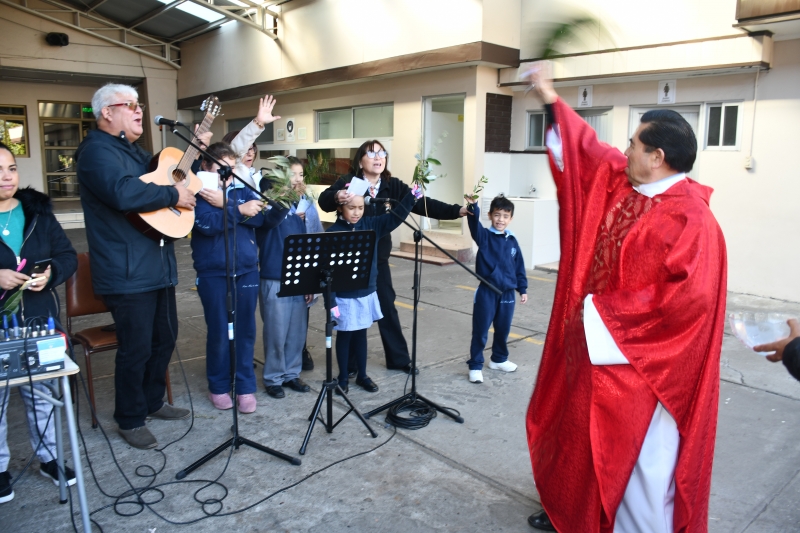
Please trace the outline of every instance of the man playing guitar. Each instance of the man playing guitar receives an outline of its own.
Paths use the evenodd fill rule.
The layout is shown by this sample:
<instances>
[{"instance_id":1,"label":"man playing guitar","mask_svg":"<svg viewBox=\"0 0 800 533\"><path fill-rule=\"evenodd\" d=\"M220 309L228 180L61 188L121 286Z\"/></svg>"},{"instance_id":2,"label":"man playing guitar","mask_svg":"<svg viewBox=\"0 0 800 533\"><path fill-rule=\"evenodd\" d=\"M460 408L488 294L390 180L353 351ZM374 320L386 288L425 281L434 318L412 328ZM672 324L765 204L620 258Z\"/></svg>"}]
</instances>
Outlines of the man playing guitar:
<instances>
[{"instance_id":1,"label":"man playing guitar","mask_svg":"<svg viewBox=\"0 0 800 533\"><path fill-rule=\"evenodd\" d=\"M189 418L189 411L171 406L163 401L166 384L165 375L176 341L178 327L175 293L178 278L173 243L154 240L140 233L126 218L126 212L148 212L171 207L194 209L196 197L180 182L170 186L143 182L139 177L147 173L152 156L134 143L142 134L143 105L139 104L137 91L128 85L108 84L97 91L92 99L92 107L99 129L90 131L76 152L77 170L89 249L94 292L102 297L114 317L119 345L115 362L115 417L121 435L132 446L142 449L157 447L156 439L145 425L146 418L177 420ZM198 139L208 146L211 135L208 131Z\"/></svg>"}]
</instances>

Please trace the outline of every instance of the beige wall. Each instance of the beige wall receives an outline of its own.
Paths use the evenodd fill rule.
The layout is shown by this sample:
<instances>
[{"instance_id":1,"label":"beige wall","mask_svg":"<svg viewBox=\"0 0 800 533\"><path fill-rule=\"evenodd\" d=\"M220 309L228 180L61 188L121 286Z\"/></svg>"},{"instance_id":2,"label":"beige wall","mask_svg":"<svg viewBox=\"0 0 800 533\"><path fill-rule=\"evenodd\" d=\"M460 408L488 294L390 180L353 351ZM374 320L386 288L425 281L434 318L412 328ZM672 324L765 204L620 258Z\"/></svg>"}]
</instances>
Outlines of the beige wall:
<instances>
[{"instance_id":1,"label":"beige wall","mask_svg":"<svg viewBox=\"0 0 800 533\"><path fill-rule=\"evenodd\" d=\"M644 45L741 34L740 30L734 30L736 1L732 0L688 0L666 3L661 0L560 0L556 2L549 0L522 0L522 20L521 59L540 57L542 33L556 21L564 22L572 17L589 15L602 22L602 31L581 35L579 39L573 39L574 46L562 53Z\"/></svg>"},{"instance_id":2,"label":"beige wall","mask_svg":"<svg viewBox=\"0 0 800 533\"><path fill-rule=\"evenodd\" d=\"M274 40L253 28L245 27L235 22L224 25L220 29L183 44L181 48L183 66L179 75L179 98L270 80L478 41L485 35L490 42L515 48L519 38L518 16L503 20L507 9L519 11L519 0L319 0L297 0L283 5L279 26L279 40ZM493 24L484 25L482 16L487 7ZM231 59L240 55L246 59L246 67Z\"/></svg>"},{"instance_id":3,"label":"beige wall","mask_svg":"<svg viewBox=\"0 0 800 533\"><path fill-rule=\"evenodd\" d=\"M110 78L118 77L143 79L148 105L144 116L149 125L157 114L174 117L177 110L177 69L162 62L85 34L5 6L0 13L0 66L96 76L98 81L94 84L79 85L4 81L0 85L0 104L26 105L30 157L18 159L22 186L30 185L44 191L45 185L42 170L42 148L39 134L38 101L89 102L95 91ZM44 42L44 35L49 32L60 32L69 34L70 44L66 47L51 47ZM161 150L161 136L155 128L148 125L152 133L152 151Z\"/></svg>"},{"instance_id":4,"label":"beige wall","mask_svg":"<svg viewBox=\"0 0 800 533\"><path fill-rule=\"evenodd\" d=\"M800 194L800 182L790 156L795 151L800 134L800 100L796 89L800 84L800 40L775 42L773 69L760 72L753 147L754 169L744 169L744 159L750 150L753 124L755 73L677 79L677 105L700 105L698 136L700 147L696 164L698 181L715 189L710 206L726 235L729 257L729 290L800 302L800 280L794 274L794 266L800 263L800 251L794 244L800 224L800 213L795 207ZM593 107L612 107L613 145L624 151L628 137L631 106L656 106L657 80L643 82L593 85ZM741 102L739 149L730 151L704 150L706 103ZM516 92L513 99L512 128L512 149L524 150L527 110L542 109L534 95ZM578 94L577 87L563 87L557 91L568 104L577 106ZM542 179L538 172L534 179ZM531 158L545 156L521 156Z\"/></svg>"}]
</instances>

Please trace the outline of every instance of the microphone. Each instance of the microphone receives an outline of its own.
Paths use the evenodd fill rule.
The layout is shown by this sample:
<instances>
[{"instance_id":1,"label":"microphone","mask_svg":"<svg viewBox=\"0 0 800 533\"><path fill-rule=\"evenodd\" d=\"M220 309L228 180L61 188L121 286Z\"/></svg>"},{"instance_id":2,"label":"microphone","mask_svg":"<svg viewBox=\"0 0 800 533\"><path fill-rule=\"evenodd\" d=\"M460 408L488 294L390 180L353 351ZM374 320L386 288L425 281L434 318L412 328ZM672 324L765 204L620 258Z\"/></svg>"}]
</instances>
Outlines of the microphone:
<instances>
[{"instance_id":1,"label":"microphone","mask_svg":"<svg viewBox=\"0 0 800 533\"><path fill-rule=\"evenodd\" d=\"M372 198L372 197L368 195L364 197L364 201L365 205L369 205L373 203L377 203L396 202L398 201L390 198Z\"/></svg>"},{"instance_id":2,"label":"microphone","mask_svg":"<svg viewBox=\"0 0 800 533\"><path fill-rule=\"evenodd\" d=\"M154 119L155 124L159 126L165 126L176 127L174 126L181 124L177 121L172 121L174 120L167 119L160 115L157 115Z\"/></svg>"}]
</instances>

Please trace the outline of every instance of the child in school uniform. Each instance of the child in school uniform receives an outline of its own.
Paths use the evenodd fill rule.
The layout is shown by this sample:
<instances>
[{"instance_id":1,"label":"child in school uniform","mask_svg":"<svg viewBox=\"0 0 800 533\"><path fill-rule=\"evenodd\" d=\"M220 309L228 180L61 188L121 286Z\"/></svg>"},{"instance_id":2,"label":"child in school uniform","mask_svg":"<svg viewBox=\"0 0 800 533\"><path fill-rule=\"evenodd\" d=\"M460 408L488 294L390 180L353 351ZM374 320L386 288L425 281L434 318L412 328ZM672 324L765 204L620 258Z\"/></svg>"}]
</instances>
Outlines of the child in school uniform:
<instances>
[{"instance_id":1,"label":"child in school uniform","mask_svg":"<svg viewBox=\"0 0 800 533\"><path fill-rule=\"evenodd\" d=\"M306 185L304 181L304 169L301 161L295 157L292 156L288 157L290 167L290 181L293 188L301 195L299 204L296 208L296 214L305 222L306 233L320 233L324 231L318 211L312 198L306 194ZM314 364L306 345L304 343L302 354L302 371L308 371L313 370ZM307 317L306 321L308 325L309 310L316 300L312 300L308 305L306 312Z\"/></svg>"},{"instance_id":2,"label":"child in school uniform","mask_svg":"<svg viewBox=\"0 0 800 533\"><path fill-rule=\"evenodd\" d=\"M311 389L299 376L302 366L302 352L305 342L308 320L307 307L314 295L278 297L283 257L284 239L290 235L306 233L305 214L298 213L296 203L287 209L271 211L280 211L280 223L276 226L257 230L257 239L260 252L260 292L259 307L263 323L263 339L265 360L262 378L267 394L276 399L285 398L284 386L303 394ZM291 157L289 165L300 164L299 160Z\"/></svg>"},{"instance_id":3,"label":"child in school uniform","mask_svg":"<svg viewBox=\"0 0 800 533\"><path fill-rule=\"evenodd\" d=\"M369 392L377 392L380 388L366 375L367 343L367 330L373 322L383 318L376 291L377 283L377 262L373 253L368 287L360 290L333 293L337 334L336 341L336 356L339 368L338 384L344 392L348 392L348 360L353 356L357 363L357 373L356 384ZM374 230L376 234L376 243L383 237L398 227L408 215L421 191L414 187L393 210L395 214L389 213L373 217L363 217L364 209L364 196L357 195L344 205L339 205L337 220L327 231L336 232Z\"/></svg>"},{"instance_id":4,"label":"child in school uniform","mask_svg":"<svg viewBox=\"0 0 800 533\"><path fill-rule=\"evenodd\" d=\"M219 181L220 189L213 190L203 189L198 193L191 244L193 261L197 276L196 285L203 307L207 328L206 367L210 401L218 410L232 409L228 331L227 327L226 284L230 283L236 314L236 391L239 412L252 414L256 409L256 382L253 370L253 354L255 339L255 308L258 296L258 252L255 240L255 228L264 225L263 203L249 190L234 186L229 179ZM213 157L231 166L235 164L236 154L226 142L211 144L208 151ZM231 279L227 277L223 216L223 204L227 204L229 236L228 257L230 261ZM219 166L206 158L201 165L203 171L217 172Z\"/></svg>"},{"instance_id":5,"label":"child in school uniform","mask_svg":"<svg viewBox=\"0 0 800 533\"><path fill-rule=\"evenodd\" d=\"M489 216L492 225L487 229L480 224L480 211L476 200L472 201L473 216L467 217L468 224L472 237L478 246L476 265L477 273L503 292L499 295L481 283L475 294L473 309L472 339L470 348L469 371L469 381L473 383L483 383L482 371L484 362L483 351L487 341L489 325L494 324L494 333L491 359L488 365L490 369L511 372L516 371L517 365L508 360L507 340L509 335L516 301L514 290L520 292L520 304L527 302L527 279L522 254L516 238L507 228L513 217L514 204L501 194L491 201Z\"/></svg>"}]
</instances>

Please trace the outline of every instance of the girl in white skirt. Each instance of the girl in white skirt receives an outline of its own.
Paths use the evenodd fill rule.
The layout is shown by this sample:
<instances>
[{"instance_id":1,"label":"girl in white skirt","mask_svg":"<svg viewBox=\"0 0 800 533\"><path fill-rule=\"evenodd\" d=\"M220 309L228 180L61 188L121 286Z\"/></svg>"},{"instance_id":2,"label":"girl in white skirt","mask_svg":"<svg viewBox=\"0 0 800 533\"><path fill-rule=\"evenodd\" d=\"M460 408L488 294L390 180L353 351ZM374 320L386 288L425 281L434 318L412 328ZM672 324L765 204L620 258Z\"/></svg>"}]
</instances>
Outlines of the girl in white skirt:
<instances>
[{"instance_id":1,"label":"girl in white skirt","mask_svg":"<svg viewBox=\"0 0 800 533\"><path fill-rule=\"evenodd\" d=\"M339 370L339 385L346 393L348 389L348 359L351 353L357 364L357 374L356 383L369 392L378 392L378 386L366 375L367 343L366 337L367 330L373 323L383 317L376 292L377 264L373 255L368 287L360 290L335 293L335 306L332 310L337 323L336 354ZM399 226L408 215L417 198L423 195L416 187L395 207L394 214L389 213L379 216L363 218L364 208L364 197L356 196L337 208L338 215L337 220L327 231L334 232L372 230L376 232L376 242Z\"/></svg>"}]
</instances>

